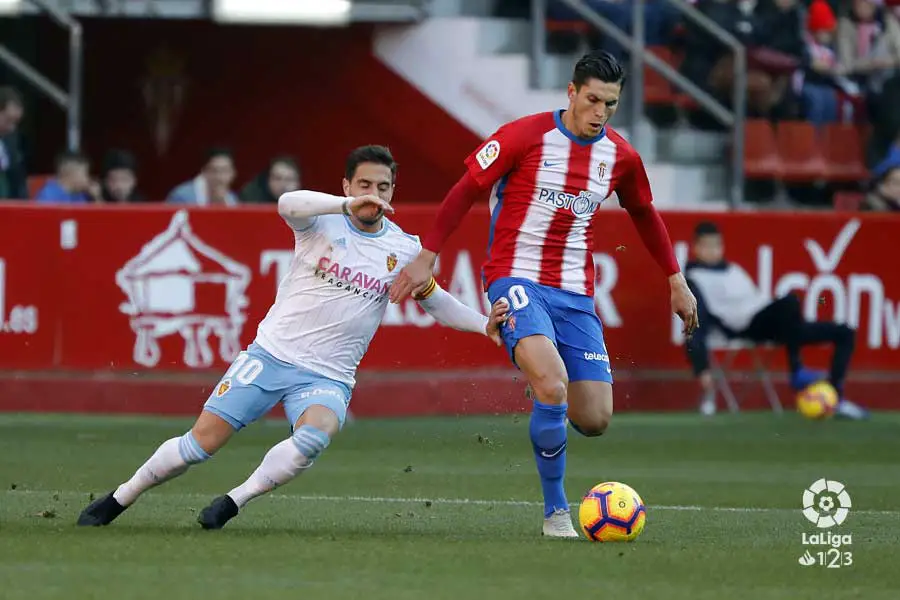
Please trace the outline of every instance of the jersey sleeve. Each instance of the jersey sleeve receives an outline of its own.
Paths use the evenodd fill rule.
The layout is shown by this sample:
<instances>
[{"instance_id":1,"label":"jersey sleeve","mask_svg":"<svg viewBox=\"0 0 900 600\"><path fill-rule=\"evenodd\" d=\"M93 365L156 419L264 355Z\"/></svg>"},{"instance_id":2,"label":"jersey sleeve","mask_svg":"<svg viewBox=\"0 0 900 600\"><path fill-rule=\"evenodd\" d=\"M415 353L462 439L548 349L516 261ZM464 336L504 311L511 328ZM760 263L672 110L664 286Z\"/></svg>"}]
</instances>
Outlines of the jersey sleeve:
<instances>
[{"instance_id":1,"label":"jersey sleeve","mask_svg":"<svg viewBox=\"0 0 900 600\"><path fill-rule=\"evenodd\" d=\"M521 123L513 122L503 126L491 136L474 152L466 158L465 163L469 172L481 188L488 188L514 168L527 150L529 133L528 129Z\"/></svg>"},{"instance_id":2,"label":"jersey sleeve","mask_svg":"<svg viewBox=\"0 0 900 600\"><path fill-rule=\"evenodd\" d=\"M282 217L286 224L296 233L309 233L313 231L318 223L319 219L319 216L305 217L289 217L282 214Z\"/></svg>"},{"instance_id":3,"label":"jersey sleeve","mask_svg":"<svg viewBox=\"0 0 900 600\"><path fill-rule=\"evenodd\" d=\"M622 174L616 184L615 191L619 199L620 205L627 210L651 205L653 200L651 188L644 164L639 154L631 148L625 156Z\"/></svg>"}]
</instances>

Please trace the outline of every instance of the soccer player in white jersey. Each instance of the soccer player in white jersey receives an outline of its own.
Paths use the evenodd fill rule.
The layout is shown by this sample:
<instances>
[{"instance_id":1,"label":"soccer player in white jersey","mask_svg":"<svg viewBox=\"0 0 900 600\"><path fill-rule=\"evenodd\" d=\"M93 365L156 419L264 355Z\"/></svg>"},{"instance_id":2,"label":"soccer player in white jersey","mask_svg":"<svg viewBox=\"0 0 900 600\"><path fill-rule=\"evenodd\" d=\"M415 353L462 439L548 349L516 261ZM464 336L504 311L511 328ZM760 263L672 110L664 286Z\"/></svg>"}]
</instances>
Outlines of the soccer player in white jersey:
<instances>
[{"instance_id":1,"label":"soccer player in white jersey","mask_svg":"<svg viewBox=\"0 0 900 600\"><path fill-rule=\"evenodd\" d=\"M280 197L277 210L294 232L296 248L289 272L280 282L275 302L259 325L255 341L239 355L215 387L190 432L165 441L128 481L84 509L77 524L91 526L108 525L149 489L184 473L190 466L208 460L236 431L260 418L281 402L292 427L292 435L271 448L249 478L202 510L197 521L206 529L220 529L250 501L286 483L311 466L343 426L354 385L356 369L385 313L390 286L402 267L417 256L422 248L417 237L407 234L383 215L392 212L391 201L395 186L396 164L387 147L367 146L355 149L347 159L342 197L310 191L289 192ZM494 303L490 317L475 312L444 291L431 279L414 294L422 307L443 325L490 336L499 345L499 325L506 316L506 303Z\"/></svg>"}]
</instances>

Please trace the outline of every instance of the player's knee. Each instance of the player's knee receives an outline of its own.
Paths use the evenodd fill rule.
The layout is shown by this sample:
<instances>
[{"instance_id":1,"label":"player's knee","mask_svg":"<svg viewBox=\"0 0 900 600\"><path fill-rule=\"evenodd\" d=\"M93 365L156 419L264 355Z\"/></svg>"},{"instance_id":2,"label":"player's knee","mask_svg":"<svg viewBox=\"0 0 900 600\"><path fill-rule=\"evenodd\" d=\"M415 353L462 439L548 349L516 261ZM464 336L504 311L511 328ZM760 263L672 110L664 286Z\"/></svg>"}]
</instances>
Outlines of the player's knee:
<instances>
[{"instance_id":1,"label":"player's knee","mask_svg":"<svg viewBox=\"0 0 900 600\"><path fill-rule=\"evenodd\" d=\"M562 405L567 403L567 382L557 377L548 376L539 378L531 382L532 393L538 401L544 404L557 405Z\"/></svg>"},{"instance_id":2,"label":"player's knee","mask_svg":"<svg viewBox=\"0 0 900 600\"><path fill-rule=\"evenodd\" d=\"M586 437L595 437L603 435L611 422L612 414L611 408L603 407L598 408L585 415L579 415L573 419L570 419L570 423L575 431Z\"/></svg>"},{"instance_id":3,"label":"player's knee","mask_svg":"<svg viewBox=\"0 0 900 600\"><path fill-rule=\"evenodd\" d=\"M587 437L597 437L603 435L607 429L611 419L611 415L603 414L598 414L576 425L573 422L573 426L578 432Z\"/></svg>"},{"instance_id":4,"label":"player's knee","mask_svg":"<svg viewBox=\"0 0 900 600\"><path fill-rule=\"evenodd\" d=\"M304 424L296 428L293 433L291 438L298 451L311 463L326 449L330 442L330 436L324 431L312 425Z\"/></svg>"}]
</instances>

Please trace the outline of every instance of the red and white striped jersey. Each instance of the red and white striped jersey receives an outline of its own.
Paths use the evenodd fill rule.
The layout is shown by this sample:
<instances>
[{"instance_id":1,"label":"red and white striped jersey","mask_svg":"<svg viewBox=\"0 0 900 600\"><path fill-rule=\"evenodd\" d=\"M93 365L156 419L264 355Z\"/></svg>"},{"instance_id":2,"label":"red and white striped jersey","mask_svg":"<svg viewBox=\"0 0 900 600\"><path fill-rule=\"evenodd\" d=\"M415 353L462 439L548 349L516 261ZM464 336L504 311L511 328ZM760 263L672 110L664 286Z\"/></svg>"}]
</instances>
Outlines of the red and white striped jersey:
<instances>
[{"instance_id":1,"label":"red and white striped jersey","mask_svg":"<svg viewBox=\"0 0 900 600\"><path fill-rule=\"evenodd\" d=\"M593 217L600 204L616 191L620 205L627 208L652 202L650 186L641 158L628 142L608 126L594 139L579 138L565 128L560 110L525 117L504 125L465 160L468 170L482 188L492 187L490 206L491 213L488 257L482 269L486 287L499 278L517 277L591 297L594 291L593 232Z\"/></svg>"}]
</instances>

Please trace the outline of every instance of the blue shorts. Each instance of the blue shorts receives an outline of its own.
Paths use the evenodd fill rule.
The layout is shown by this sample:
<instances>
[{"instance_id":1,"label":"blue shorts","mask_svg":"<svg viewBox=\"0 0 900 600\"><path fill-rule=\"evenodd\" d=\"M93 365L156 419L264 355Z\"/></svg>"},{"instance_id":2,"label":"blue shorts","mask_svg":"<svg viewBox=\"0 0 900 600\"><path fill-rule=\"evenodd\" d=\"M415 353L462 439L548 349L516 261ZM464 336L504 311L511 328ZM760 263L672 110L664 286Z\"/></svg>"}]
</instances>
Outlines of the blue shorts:
<instances>
[{"instance_id":1,"label":"blue shorts","mask_svg":"<svg viewBox=\"0 0 900 600\"><path fill-rule=\"evenodd\" d=\"M216 386L204 405L204 409L222 418L238 430L265 415L279 402L283 402L285 413L292 427L309 406L318 405L331 409L337 416L342 428L351 396L351 389L344 384L279 360L254 342L246 351L241 352Z\"/></svg>"},{"instance_id":2,"label":"blue shorts","mask_svg":"<svg viewBox=\"0 0 900 600\"><path fill-rule=\"evenodd\" d=\"M593 298L559 289L541 285L529 280L517 278L502 278L492 283L487 291L491 304L503 296L510 304L509 319L501 329L501 335L511 359L515 365L514 350L519 340L534 335L544 335L554 343L566 367L569 381L600 381L612 383L612 375L601 322L595 311Z\"/></svg>"}]
</instances>

